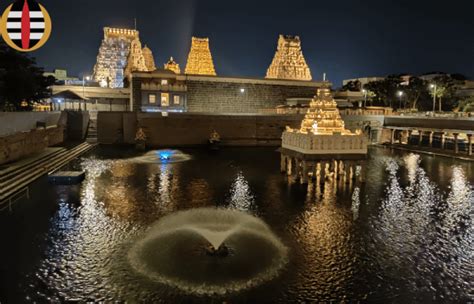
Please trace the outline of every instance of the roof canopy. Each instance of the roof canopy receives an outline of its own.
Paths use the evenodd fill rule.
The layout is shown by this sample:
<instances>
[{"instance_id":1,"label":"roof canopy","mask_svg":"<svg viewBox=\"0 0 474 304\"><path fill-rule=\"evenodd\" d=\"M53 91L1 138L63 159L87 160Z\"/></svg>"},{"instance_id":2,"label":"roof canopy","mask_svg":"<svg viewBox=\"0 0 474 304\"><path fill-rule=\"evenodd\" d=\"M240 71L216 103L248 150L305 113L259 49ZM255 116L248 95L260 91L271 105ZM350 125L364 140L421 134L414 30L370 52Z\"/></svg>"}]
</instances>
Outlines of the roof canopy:
<instances>
[{"instance_id":1,"label":"roof canopy","mask_svg":"<svg viewBox=\"0 0 474 304\"><path fill-rule=\"evenodd\" d=\"M78 100L88 100L88 98L83 97L74 92L70 90L65 90L54 94L50 97L54 98L69 99Z\"/></svg>"}]
</instances>

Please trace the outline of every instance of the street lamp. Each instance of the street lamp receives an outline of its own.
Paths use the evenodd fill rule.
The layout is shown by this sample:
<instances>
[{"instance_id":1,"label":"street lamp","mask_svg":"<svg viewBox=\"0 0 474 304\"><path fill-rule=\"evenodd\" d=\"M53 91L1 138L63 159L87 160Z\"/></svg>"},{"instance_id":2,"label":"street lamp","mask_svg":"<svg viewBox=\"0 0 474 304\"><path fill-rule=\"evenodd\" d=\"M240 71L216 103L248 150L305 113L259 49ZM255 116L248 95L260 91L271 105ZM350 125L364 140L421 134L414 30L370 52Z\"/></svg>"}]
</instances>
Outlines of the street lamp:
<instances>
[{"instance_id":1,"label":"street lamp","mask_svg":"<svg viewBox=\"0 0 474 304\"><path fill-rule=\"evenodd\" d=\"M430 84L430 87L433 91L433 116L435 112L436 97L437 93L437 85L435 84Z\"/></svg>"},{"instance_id":2,"label":"street lamp","mask_svg":"<svg viewBox=\"0 0 474 304\"><path fill-rule=\"evenodd\" d=\"M364 109L366 107L367 97L367 91L368 90L364 89L362 91L364 95Z\"/></svg>"},{"instance_id":3,"label":"street lamp","mask_svg":"<svg viewBox=\"0 0 474 304\"><path fill-rule=\"evenodd\" d=\"M83 95L83 99L85 99L85 81L89 81L90 80L90 76L85 76L83 75L82 81L83 93L82 91Z\"/></svg>"},{"instance_id":4,"label":"street lamp","mask_svg":"<svg viewBox=\"0 0 474 304\"><path fill-rule=\"evenodd\" d=\"M399 109L401 109L401 100L404 93L403 91L398 91L397 94L399 98Z\"/></svg>"}]
</instances>

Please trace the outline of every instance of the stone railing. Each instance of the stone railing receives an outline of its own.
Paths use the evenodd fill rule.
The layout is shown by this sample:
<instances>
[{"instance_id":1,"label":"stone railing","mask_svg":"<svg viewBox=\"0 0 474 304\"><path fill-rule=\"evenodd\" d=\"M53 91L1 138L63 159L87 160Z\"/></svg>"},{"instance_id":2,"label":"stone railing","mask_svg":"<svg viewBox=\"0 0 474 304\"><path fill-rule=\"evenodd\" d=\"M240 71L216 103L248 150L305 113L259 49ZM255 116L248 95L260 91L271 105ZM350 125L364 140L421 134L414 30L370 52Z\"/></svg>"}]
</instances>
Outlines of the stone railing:
<instances>
[{"instance_id":1,"label":"stone railing","mask_svg":"<svg viewBox=\"0 0 474 304\"><path fill-rule=\"evenodd\" d=\"M300 152L306 154L367 154L367 140L366 136L362 134L358 135L343 135L336 133L332 135L308 134L291 131L284 131L282 137L282 147Z\"/></svg>"}]
</instances>

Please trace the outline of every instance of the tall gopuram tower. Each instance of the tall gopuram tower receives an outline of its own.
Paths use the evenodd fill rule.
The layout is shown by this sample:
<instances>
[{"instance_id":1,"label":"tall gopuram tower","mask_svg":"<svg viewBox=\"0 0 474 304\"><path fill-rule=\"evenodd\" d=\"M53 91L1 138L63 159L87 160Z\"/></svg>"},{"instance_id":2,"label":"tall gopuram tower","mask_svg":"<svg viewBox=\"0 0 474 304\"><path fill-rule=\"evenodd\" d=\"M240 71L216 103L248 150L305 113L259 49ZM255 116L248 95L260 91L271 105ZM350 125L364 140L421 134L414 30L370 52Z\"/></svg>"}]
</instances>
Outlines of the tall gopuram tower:
<instances>
[{"instance_id":1,"label":"tall gopuram tower","mask_svg":"<svg viewBox=\"0 0 474 304\"><path fill-rule=\"evenodd\" d=\"M277 49L272 62L267 71L266 78L273 79L305 80L307 81L312 80L311 73L303 55L301 47L301 42L299 36L295 36L279 35Z\"/></svg>"},{"instance_id":2,"label":"tall gopuram tower","mask_svg":"<svg viewBox=\"0 0 474 304\"><path fill-rule=\"evenodd\" d=\"M179 65L173 58L174 57L170 57L169 61L168 62L164 64L164 69L170 70L176 73L176 74L180 74L181 72Z\"/></svg>"},{"instance_id":3,"label":"tall gopuram tower","mask_svg":"<svg viewBox=\"0 0 474 304\"><path fill-rule=\"evenodd\" d=\"M140 41L137 37L137 39L135 39L131 42L129 54L127 60L127 64L125 70L125 77L129 78L132 72L138 71L143 72L149 71L148 70Z\"/></svg>"},{"instance_id":4,"label":"tall gopuram tower","mask_svg":"<svg viewBox=\"0 0 474 304\"><path fill-rule=\"evenodd\" d=\"M123 87L123 83L125 75L125 70L127 63L132 41L139 40L139 32L136 30L104 27L104 37L102 41L94 68L93 79L99 83L101 87L119 88Z\"/></svg>"},{"instance_id":5,"label":"tall gopuram tower","mask_svg":"<svg viewBox=\"0 0 474 304\"><path fill-rule=\"evenodd\" d=\"M185 70L185 74L204 75L209 75L216 76L216 74L209 46L209 38L202 38L192 37L192 41L191 48L189 53Z\"/></svg>"},{"instance_id":6,"label":"tall gopuram tower","mask_svg":"<svg viewBox=\"0 0 474 304\"><path fill-rule=\"evenodd\" d=\"M145 65L147 69L147 71L155 71L156 69L156 67L154 59L153 54L150 48L148 48L145 44L145 46L142 50L145 61Z\"/></svg>"}]
</instances>

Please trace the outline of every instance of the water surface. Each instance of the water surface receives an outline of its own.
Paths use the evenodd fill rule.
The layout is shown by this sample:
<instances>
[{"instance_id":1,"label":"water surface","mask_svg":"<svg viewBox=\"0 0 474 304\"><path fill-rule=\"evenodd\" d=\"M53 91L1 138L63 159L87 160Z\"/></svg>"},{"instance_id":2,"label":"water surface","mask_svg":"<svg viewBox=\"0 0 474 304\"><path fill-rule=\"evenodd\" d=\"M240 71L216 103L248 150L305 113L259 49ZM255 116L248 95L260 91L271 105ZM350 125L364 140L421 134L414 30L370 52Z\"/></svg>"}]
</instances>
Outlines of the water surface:
<instances>
[{"instance_id":1,"label":"water surface","mask_svg":"<svg viewBox=\"0 0 474 304\"><path fill-rule=\"evenodd\" d=\"M79 186L52 186L43 177L31 186L31 201L23 200L14 205L13 211L0 213L2 248L0 252L0 302L9 302L86 300L91 301L125 301L202 303L217 302L287 303L293 301L443 302L473 302L473 269L474 235L473 231L474 169L472 163L376 148L370 150L365 184L337 182L322 185L293 183L279 172L279 154L270 148L231 148L212 153L204 150L182 150L192 157L187 161L156 164L151 162L125 161L139 156L133 151L120 148L100 148L73 163L72 168L87 170L86 180ZM126 257L133 244L156 220L175 211L212 206L242 210L262 218L289 249L289 262L278 278L250 289L222 296L197 296L154 282L134 271Z\"/></svg>"}]
</instances>

